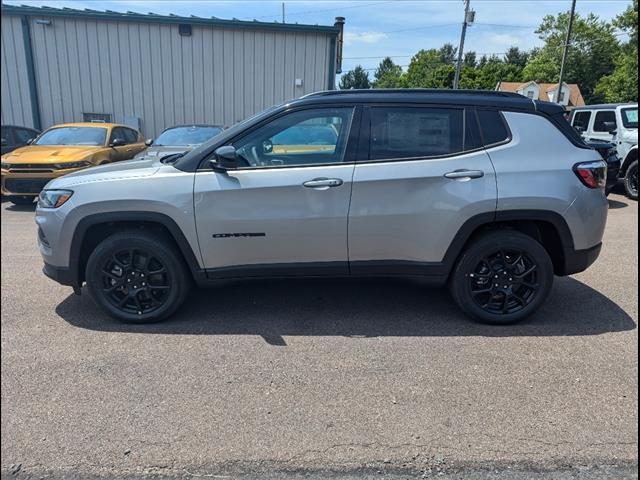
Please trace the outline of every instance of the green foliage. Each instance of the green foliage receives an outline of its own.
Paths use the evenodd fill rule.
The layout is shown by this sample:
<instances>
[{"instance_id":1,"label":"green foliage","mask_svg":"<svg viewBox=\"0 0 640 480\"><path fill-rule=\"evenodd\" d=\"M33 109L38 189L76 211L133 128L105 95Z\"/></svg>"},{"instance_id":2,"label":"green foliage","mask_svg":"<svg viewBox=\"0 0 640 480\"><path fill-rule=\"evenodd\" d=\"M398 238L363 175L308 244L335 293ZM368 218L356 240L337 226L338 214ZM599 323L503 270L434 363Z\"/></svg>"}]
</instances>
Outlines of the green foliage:
<instances>
[{"instance_id":1,"label":"green foliage","mask_svg":"<svg viewBox=\"0 0 640 480\"><path fill-rule=\"evenodd\" d=\"M587 102L598 101L595 91L599 79L613 71L616 58L620 52L620 45L614 33L614 25L601 20L595 14L590 14L586 17L576 14L574 22L571 44L567 61L565 81L569 83L578 83ZM551 83L559 81L560 67L569 22L570 14L566 12L555 16L549 15L544 17L542 23L536 32L545 43L543 47L529 61L523 71L523 81L534 80L538 82L547 82Z\"/></svg>"},{"instance_id":2,"label":"green foliage","mask_svg":"<svg viewBox=\"0 0 640 480\"><path fill-rule=\"evenodd\" d=\"M629 34L630 38L629 42L622 46L622 51L615 60L615 69L608 75L603 76L598 83L594 95L606 102L619 102L638 101L638 0L634 0L633 4L628 7L626 11L615 19L614 25Z\"/></svg>"},{"instance_id":3,"label":"green foliage","mask_svg":"<svg viewBox=\"0 0 640 480\"><path fill-rule=\"evenodd\" d=\"M375 79L373 83L374 88L398 88L402 87L402 69L399 65L395 64L390 57L387 57L382 60L374 75Z\"/></svg>"},{"instance_id":4,"label":"green foliage","mask_svg":"<svg viewBox=\"0 0 640 480\"><path fill-rule=\"evenodd\" d=\"M343 75L340 81L339 89L343 90L348 89L367 89L371 88L371 84L368 72L364 70L362 66L358 65L354 69L349 71Z\"/></svg>"},{"instance_id":5,"label":"green foliage","mask_svg":"<svg viewBox=\"0 0 640 480\"><path fill-rule=\"evenodd\" d=\"M593 14L584 17L576 14L567 63L565 81L579 85L587 103L602 101L611 102L638 100L638 0L633 0L627 10L610 23L601 20ZM465 52L461 69L460 88L494 90L499 82L525 82L531 80L547 83L553 83L559 80L561 59L569 21L569 12L545 16L537 32L545 45L527 52L511 46L502 59L496 56L477 58L476 51ZM439 49L423 49L414 54L405 72L388 57L381 62L371 82L366 71L359 66L342 77L340 88L404 88L452 88L457 58L457 48L448 42ZM620 43L618 29L629 34L630 42Z\"/></svg>"}]
</instances>

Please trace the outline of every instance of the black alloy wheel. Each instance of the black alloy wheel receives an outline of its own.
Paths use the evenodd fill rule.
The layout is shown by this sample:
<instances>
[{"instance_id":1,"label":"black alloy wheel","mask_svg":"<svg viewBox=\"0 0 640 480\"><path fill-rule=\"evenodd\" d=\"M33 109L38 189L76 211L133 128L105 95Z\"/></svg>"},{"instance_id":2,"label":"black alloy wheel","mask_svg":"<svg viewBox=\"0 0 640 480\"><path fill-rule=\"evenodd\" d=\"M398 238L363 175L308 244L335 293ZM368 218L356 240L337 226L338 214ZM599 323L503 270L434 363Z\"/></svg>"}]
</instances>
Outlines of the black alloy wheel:
<instances>
[{"instance_id":1,"label":"black alloy wheel","mask_svg":"<svg viewBox=\"0 0 640 480\"><path fill-rule=\"evenodd\" d=\"M461 254L449 278L449 286L451 294L458 305L466 314L478 321L491 324L510 324L520 321L532 314L541 306L551 290L554 277L553 263L546 249L533 237L511 229L505 228L486 232L477 236Z\"/></svg>"},{"instance_id":2,"label":"black alloy wheel","mask_svg":"<svg viewBox=\"0 0 640 480\"><path fill-rule=\"evenodd\" d=\"M151 313L159 308L166 302L170 295L171 286L170 275L162 261L154 256L151 252L136 248L132 248L115 252L104 264L101 271L101 287L106 297L114 307L126 313L141 315Z\"/></svg>"},{"instance_id":3,"label":"black alloy wheel","mask_svg":"<svg viewBox=\"0 0 640 480\"><path fill-rule=\"evenodd\" d=\"M624 180L624 184L626 193L629 198L636 200L638 199L638 161L636 160L631 164L627 170Z\"/></svg>"},{"instance_id":4,"label":"black alloy wheel","mask_svg":"<svg viewBox=\"0 0 640 480\"><path fill-rule=\"evenodd\" d=\"M172 240L163 235L140 230L116 233L109 236L96 246L88 259L85 272L87 287L95 302L110 315L122 321L134 323L145 323L159 321L172 315L183 302L191 286L191 277L179 250Z\"/></svg>"},{"instance_id":5,"label":"black alloy wheel","mask_svg":"<svg viewBox=\"0 0 640 480\"><path fill-rule=\"evenodd\" d=\"M537 264L527 253L520 250L506 250L500 249L492 254L482 258L473 271L468 276L472 296L477 305L484 310L493 314L510 314L519 312L533 301L540 286L537 281Z\"/></svg>"}]
</instances>

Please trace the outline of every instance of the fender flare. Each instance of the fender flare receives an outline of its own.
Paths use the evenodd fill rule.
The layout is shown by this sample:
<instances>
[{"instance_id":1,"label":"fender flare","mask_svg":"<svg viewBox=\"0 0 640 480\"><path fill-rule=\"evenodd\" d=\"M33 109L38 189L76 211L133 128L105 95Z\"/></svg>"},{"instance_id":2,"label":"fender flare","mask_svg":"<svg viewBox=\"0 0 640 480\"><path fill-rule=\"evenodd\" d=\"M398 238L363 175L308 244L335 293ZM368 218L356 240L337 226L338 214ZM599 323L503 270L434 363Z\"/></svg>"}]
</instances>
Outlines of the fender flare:
<instances>
[{"instance_id":1,"label":"fender flare","mask_svg":"<svg viewBox=\"0 0 640 480\"><path fill-rule=\"evenodd\" d=\"M620 170L620 177L624 177L629 166L632 161L638 159L638 145L634 145L629 151L623 161Z\"/></svg>"},{"instance_id":2,"label":"fender flare","mask_svg":"<svg viewBox=\"0 0 640 480\"><path fill-rule=\"evenodd\" d=\"M195 280L198 281L204 274L198 262L196 255L181 229L173 219L165 214L145 211L114 211L89 215L79 221L73 233L70 250L69 261L69 269L73 285L80 286L84 275L80 270L82 266L81 257L82 247L89 229L97 225L121 222L142 222L160 225L166 229L176 244Z\"/></svg>"}]
</instances>

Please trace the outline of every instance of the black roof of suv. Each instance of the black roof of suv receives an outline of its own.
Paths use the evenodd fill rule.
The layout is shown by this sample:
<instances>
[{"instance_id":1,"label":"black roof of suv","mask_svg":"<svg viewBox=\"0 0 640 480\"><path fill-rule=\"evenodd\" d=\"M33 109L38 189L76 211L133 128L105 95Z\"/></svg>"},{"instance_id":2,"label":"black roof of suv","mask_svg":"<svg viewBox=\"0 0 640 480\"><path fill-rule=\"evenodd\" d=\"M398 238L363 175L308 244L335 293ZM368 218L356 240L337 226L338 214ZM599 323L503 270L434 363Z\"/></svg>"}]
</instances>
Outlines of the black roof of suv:
<instances>
[{"instance_id":1,"label":"black roof of suv","mask_svg":"<svg viewBox=\"0 0 640 480\"><path fill-rule=\"evenodd\" d=\"M580 137L564 118L564 107L554 103L533 100L513 92L469 90L419 89L352 89L350 90L332 90L316 92L270 108L224 131L212 140L203 144L175 161L174 166L182 171L196 171L201 163L217 146L222 145L249 127L273 115L291 108L306 105L324 105L371 103L410 103L455 106L484 107L502 110L523 111L533 113L538 112L549 116L559 129L577 146L588 148Z\"/></svg>"}]
</instances>

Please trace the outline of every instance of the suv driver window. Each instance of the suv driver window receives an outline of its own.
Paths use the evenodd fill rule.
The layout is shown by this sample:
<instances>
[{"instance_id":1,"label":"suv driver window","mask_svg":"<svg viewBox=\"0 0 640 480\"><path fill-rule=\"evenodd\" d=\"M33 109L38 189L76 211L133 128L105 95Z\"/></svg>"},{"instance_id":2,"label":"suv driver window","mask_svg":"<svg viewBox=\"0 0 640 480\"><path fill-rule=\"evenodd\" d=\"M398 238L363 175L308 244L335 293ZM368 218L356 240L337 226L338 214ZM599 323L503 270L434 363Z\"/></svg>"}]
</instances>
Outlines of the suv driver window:
<instances>
[{"instance_id":1,"label":"suv driver window","mask_svg":"<svg viewBox=\"0 0 640 480\"><path fill-rule=\"evenodd\" d=\"M300 111L284 115L261 127L234 143L241 167L269 167L298 166L333 163L339 163L343 161L354 108L326 108Z\"/></svg>"}]
</instances>

